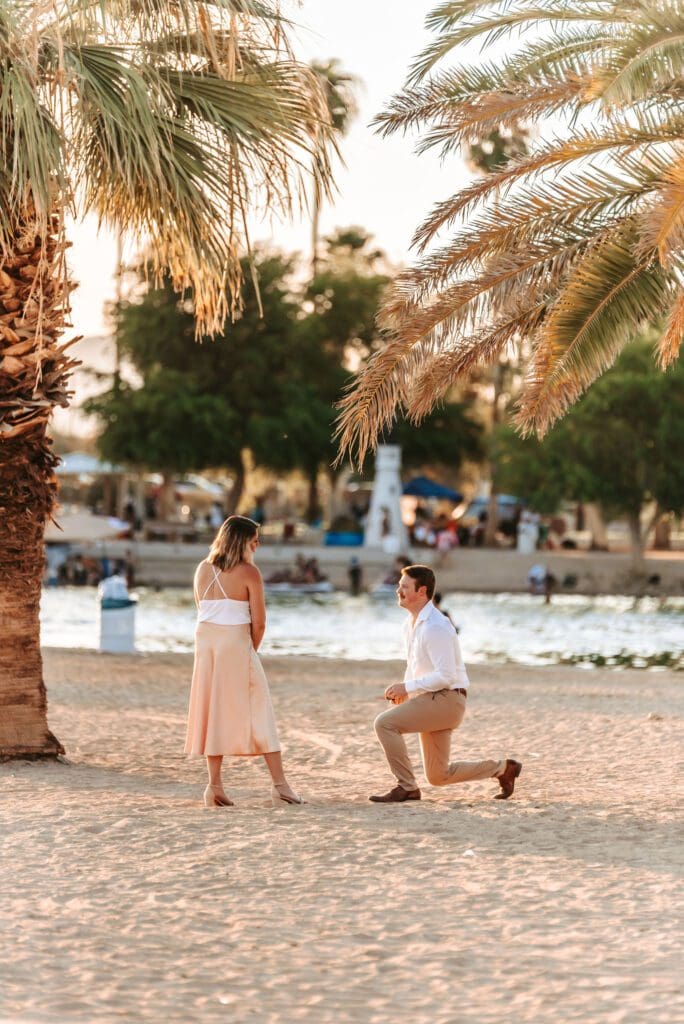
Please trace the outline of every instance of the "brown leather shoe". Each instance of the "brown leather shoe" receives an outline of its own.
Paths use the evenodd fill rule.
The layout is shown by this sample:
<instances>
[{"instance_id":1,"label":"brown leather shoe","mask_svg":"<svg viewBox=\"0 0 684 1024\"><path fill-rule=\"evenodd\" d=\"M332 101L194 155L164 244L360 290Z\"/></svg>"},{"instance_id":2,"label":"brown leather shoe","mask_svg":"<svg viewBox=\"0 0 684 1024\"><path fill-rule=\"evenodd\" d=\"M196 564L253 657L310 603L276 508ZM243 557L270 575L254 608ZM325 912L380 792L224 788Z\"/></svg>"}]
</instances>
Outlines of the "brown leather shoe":
<instances>
[{"instance_id":1,"label":"brown leather shoe","mask_svg":"<svg viewBox=\"0 0 684 1024\"><path fill-rule=\"evenodd\" d=\"M495 799L507 799L514 793L515 780L520 776L522 769L522 764L512 759L507 759L505 768L502 774L498 778L501 788L501 792L495 795Z\"/></svg>"},{"instance_id":2,"label":"brown leather shoe","mask_svg":"<svg viewBox=\"0 0 684 1024\"><path fill-rule=\"evenodd\" d=\"M419 789L408 791L398 785L387 793L380 795L371 795L369 798L370 801L378 803L396 803L419 800L421 799L421 793Z\"/></svg>"}]
</instances>

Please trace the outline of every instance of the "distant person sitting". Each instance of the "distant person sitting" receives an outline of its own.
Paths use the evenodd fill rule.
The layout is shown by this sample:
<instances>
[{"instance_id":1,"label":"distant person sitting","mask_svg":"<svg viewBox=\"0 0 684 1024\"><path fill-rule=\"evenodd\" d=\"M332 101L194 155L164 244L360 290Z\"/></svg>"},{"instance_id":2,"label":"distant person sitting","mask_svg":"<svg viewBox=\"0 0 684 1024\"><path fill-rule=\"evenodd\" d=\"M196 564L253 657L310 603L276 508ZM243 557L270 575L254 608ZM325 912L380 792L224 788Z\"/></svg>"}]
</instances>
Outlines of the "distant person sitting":
<instances>
[{"instance_id":1,"label":"distant person sitting","mask_svg":"<svg viewBox=\"0 0 684 1024\"><path fill-rule=\"evenodd\" d=\"M87 569L81 555L76 555L73 560L73 581L74 585L81 586L86 585L87 581Z\"/></svg>"}]
</instances>

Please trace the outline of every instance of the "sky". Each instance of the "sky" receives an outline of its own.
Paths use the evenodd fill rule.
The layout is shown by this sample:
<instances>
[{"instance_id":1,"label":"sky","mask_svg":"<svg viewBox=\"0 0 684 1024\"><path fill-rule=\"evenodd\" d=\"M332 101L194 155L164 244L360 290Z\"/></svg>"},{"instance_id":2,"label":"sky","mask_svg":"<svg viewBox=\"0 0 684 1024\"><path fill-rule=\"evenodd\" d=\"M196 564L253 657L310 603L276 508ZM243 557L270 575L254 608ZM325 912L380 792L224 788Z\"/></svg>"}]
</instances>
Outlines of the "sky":
<instances>
[{"instance_id":1,"label":"sky","mask_svg":"<svg viewBox=\"0 0 684 1024\"><path fill-rule=\"evenodd\" d=\"M362 80L358 95L360 111L341 147L346 167L337 167L336 178L338 191L333 204L322 210L321 229L323 235L338 226L358 225L369 231L395 264L408 262L411 235L435 202L455 192L468 178L463 162L456 156L443 165L436 154L415 155L415 136L381 139L368 124L393 94L401 88L411 62L428 39L423 20L436 0L317 0L305 0L295 16L298 24L295 37L296 50L302 60L338 58L344 69ZM114 296L115 242L107 233L97 234L95 222L73 226L70 234L74 244L69 256L73 275L79 286L72 298L72 316L75 332L85 335L108 333L102 306ZM254 237L288 251L309 251L310 226L305 222L294 225L263 223L254 226ZM126 256L134 256L135 245L126 249Z\"/></svg>"}]
</instances>

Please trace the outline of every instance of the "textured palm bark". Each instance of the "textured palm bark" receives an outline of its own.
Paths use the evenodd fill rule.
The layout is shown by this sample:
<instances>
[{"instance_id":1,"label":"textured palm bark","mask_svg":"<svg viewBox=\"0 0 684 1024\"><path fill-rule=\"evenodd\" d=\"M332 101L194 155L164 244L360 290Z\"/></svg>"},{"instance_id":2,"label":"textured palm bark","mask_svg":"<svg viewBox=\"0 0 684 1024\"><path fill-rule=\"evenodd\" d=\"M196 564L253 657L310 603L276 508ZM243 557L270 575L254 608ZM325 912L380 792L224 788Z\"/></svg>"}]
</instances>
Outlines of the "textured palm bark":
<instances>
[{"instance_id":1,"label":"textured palm bark","mask_svg":"<svg viewBox=\"0 0 684 1024\"><path fill-rule=\"evenodd\" d=\"M53 756L64 750L48 728L46 691L43 680L40 644L39 608L43 563L43 534L47 508L52 502L53 457L47 445L29 445L15 440L2 443L0 465L0 620L2 631L0 650L0 757Z\"/></svg>"},{"instance_id":2,"label":"textured palm bark","mask_svg":"<svg viewBox=\"0 0 684 1024\"><path fill-rule=\"evenodd\" d=\"M59 343L68 313L68 302L58 289L55 270L64 253L58 239L59 221L53 217L51 235L38 237L29 217L17 227L16 244L0 265L0 631L0 758L52 756L64 751L47 726L47 705L40 648L39 605L44 563L43 530L56 502L57 485L54 470L58 461L46 430L53 407L68 404L67 379L75 364L66 354L67 345Z\"/></svg>"}]
</instances>

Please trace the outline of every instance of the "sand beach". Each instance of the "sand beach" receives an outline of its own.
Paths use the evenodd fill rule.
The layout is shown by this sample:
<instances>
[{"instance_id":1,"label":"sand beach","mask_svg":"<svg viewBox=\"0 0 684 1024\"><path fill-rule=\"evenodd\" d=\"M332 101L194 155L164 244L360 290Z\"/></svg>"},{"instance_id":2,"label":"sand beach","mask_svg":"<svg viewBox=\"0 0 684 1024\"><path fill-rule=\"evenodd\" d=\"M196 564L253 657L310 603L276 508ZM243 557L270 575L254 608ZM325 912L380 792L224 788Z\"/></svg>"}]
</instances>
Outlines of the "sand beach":
<instances>
[{"instance_id":1,"label":"sand beach","mask_svg":"<svg viewBox=\"0 0 684 1024\"><path fill-rule=\"evenodd\" d=\"M243 759L229 764L225 780L237 807L208 812L200 805L205 765L181 756L191 661L188 655L156 654L127 657L54 649L45 652L51 727L67 748L68 763L0 764L0 918L4 926L0 962L0 1019L4 1022L262 1022L461 1024L570 1024L667 1024L684 1019L680 940L684 897L681 817L684 690L677 672L474 666L468 714L452 748L460 757L515 755L525 766L512 801L495 801L491 781L438 790L425 785L421 803L377 807L366 798L390 782L371 727L385 685L401 675L398 662L363 663L298 657L265 659L290 777L310 802L303 808L272 809L262 763Z\"/></svg>"}]
</instances>

